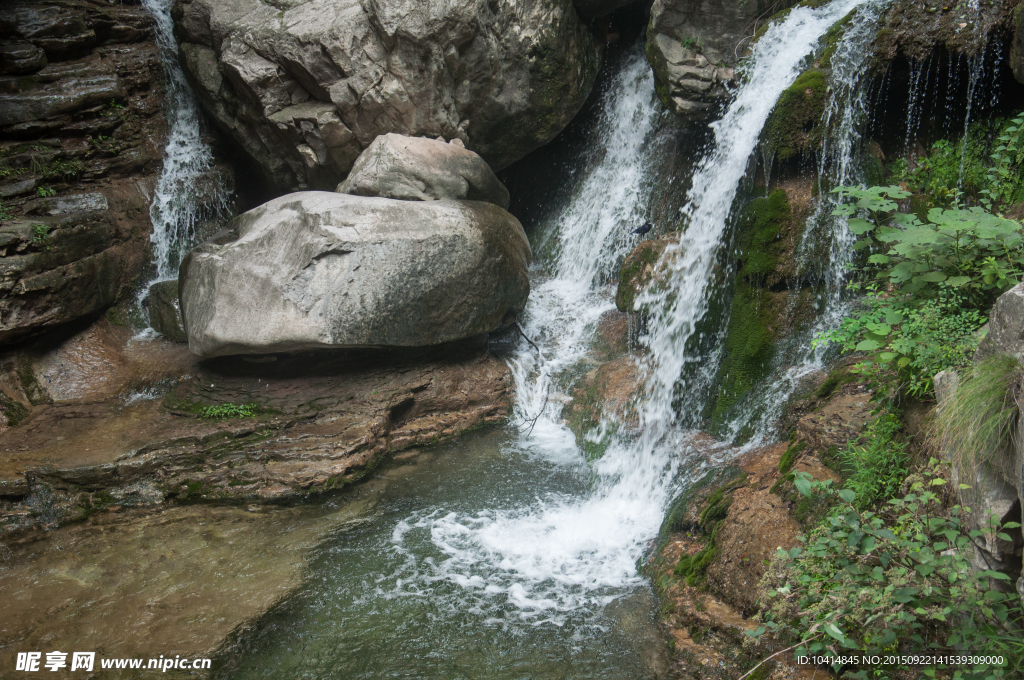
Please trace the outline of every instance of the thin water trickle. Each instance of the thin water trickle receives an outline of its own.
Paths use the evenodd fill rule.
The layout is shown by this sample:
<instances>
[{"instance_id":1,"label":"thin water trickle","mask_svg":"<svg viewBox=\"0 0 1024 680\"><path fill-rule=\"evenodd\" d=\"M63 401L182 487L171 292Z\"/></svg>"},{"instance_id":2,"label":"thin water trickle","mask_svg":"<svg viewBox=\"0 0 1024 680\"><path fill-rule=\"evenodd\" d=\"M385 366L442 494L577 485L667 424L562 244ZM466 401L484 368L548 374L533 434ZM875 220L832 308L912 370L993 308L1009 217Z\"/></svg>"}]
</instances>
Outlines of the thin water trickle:
<instances>
[{"instance_id":1,"label":"thin water trickle","mask_svg":"<svg viewBox=\"0 0 1024 680\"><path fill-rule=\"evenodd\" d=\"M156 269L153 282L176 278L181 259L196 242L202 224L227 213L230 197L214 168L213 154L202 138L201 115L193 92L178 62L178 46L173 34L171 11L173 0L142 0L142 5L155 20L157 43L166 80L167 115L170 129L161 172L150 208L150 215L153 228L151 239Z\"/></svg>"}]
</instances>

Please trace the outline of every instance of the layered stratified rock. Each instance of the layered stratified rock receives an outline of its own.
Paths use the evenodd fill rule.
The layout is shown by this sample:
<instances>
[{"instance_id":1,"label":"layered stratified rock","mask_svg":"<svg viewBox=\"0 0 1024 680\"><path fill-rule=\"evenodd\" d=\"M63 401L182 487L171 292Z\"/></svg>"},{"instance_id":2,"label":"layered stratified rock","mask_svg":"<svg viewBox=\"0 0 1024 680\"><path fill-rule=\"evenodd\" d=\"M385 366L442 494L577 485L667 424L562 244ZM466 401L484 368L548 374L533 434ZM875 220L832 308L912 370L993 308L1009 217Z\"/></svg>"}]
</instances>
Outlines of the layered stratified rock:
<instances>
[{"instance_id":1,"label":"layered stratified rock","mask_svg":"<svg viewBox=\"0 0 1024 680\"><path fill-rule=\"evenodd\" d=\"M333 188L376 136L391 132L420 136L458 138L498 170L553 138L571 119L588 96L599 64L600 50L578 17L571 0L457 0L445 3L315 0L272 4L254 0L177 0L175 14L183 62L205 108L281 188Z\"/></svg>"},{"instance_id":2,"label":"layered stratified rock","mask_svg":"<svg viewBox=\"0 0 1024 680\"><path fill-rule=\"evenodd\" d=\"M337 188L338 193L409 200L461 199L487 201L504 209L508 207L509 192L479 155L464 148L457 138L450 143L424 138L416 138L390 133L379 137L360 155L348 176Z\"/></svg>"},{"instance_id":3,"label":"layered stratified rock","mask_svg":"<svg viewBox=\"0 0 1024 680\"><path fill-rule=\"evenodd\" d=\"M136 284L149 250L151 225L149 207L161 165L167 132L164 92L165 77L154 38L154 21L142 7L56 0L5 3L0 14L0 310L0 346L103 311L119 299L123 299Z\"/></svg>"},{"instance_id":4,"label":"layered stratified rock","mask_svg":"<svg viewBox=\"0 0 1024 680\"><path fill-rule=\"evenodd\" d=\"M137 182L126 182L104 188L103 193L81 194L42 201L37 209L40 214L0 224L0 344L10 342L104 310L132 287L144 263L147 244L149 195L153 187Z\"/></svg>"},{"instance_id":5,"label":"layered stratified rock","mask_svg":"<svg viewBox=\"0 0 1024 680\"><path fill-rule=\"evenodd\" d=\"M490 203L470 201L405 201L322 192L303 192L280 197L235 219L238 240L225 244L207 243L194 250L182 264L179 282L183 315L191 351L200 357L324 348L419 346L434 345L486 333L513 319L524 306L529 292L527 269L531 256L529 244L518 220Z\"/></svg>"},{"instance_id":6,"label":"layered stratified rock","mask_svg":"<svg viewBox=\"0 0 1024 680\"><path fill-rule=\"evenodd\" d=\"M655 0L651 10L651 19L647 34L646 52L653 69L659 96L665 105L680 115L705 115L727 94L725 87L733 78L732 68L745 53L758 21L765 13L765 8L755 0L731 3L718 0Z\"/></svg>"}]
</instances>

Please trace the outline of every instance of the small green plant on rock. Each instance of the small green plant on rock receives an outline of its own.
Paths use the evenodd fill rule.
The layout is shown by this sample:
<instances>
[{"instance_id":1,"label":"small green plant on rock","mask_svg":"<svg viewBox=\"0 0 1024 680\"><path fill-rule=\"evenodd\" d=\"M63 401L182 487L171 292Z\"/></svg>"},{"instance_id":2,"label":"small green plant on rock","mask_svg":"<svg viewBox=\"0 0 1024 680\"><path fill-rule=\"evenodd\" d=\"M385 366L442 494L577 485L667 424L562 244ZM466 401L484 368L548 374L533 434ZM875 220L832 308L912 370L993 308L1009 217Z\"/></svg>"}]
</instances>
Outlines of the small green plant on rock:
<instances>
[{"instance_id":1,"label":"small green plant on rock","mask_svg":"<svg viewBox=\"0 0 1024 680\"><path fill-rule=\"evenodd\" d=\"M906 444L895 437L902 427L897 414L884 413L868 425L864 434L857 443L849 442L845 449L837 452L846 486L855 492L857 506L862 509L896 496L909 470Z\"/></svg>"},{"instance_id":2,"label":"small green plant on rock","mask_svg":"<svg viewBox=\"0 0 1024 680\"><path fill-rule=\"evenodd\" d=\"M37 188L37 195L44 198L56 196L57 193L55 189L45 186L41 186Z\"/></svg>"},{"instance_id":3,"label":"small green plant on rock","mask_svg":"<svg viewBox=\"0 0 1024 680\"><path fill-rule=\"evenodd\" d=\"M212 419L248 418L257 416L258 407L255 403L245 404L222 403L224 404L201 407L199 411L200 417Z\"/></svg>"},{"instance_id":4,"label":"small green plant on rock","mask_svg":"<svg viewBox=\"0 0 1024 680\"><path fill-rule=\"evenodd\" d=\"M953 394L937 411L935 434L938 444L950 457L957 469L967 472L967 479L974 478L981 467L991 466L1006 479L1015 479L1013 442L1015 426L1020 413L1021 384L1024 379L1024 367L1012 356L998 354L987 358L969 372Z\"/></svg>"}]
</instances>

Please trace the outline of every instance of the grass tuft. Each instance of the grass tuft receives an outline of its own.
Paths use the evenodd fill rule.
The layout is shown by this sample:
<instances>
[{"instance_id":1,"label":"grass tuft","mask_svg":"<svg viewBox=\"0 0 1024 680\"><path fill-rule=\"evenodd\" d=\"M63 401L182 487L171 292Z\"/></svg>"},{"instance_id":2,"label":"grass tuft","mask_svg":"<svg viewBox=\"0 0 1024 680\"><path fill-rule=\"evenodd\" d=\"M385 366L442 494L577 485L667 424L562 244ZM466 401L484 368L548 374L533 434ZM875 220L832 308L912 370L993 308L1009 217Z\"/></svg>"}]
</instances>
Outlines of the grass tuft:
<instances>
[{"instance_id":1,"label":"grass tuft","mask_svg":"<svg viewBox=\"0 0 1024 680\"><path fill-rule=\"evenodd\" d=\"M1020 412L1019 402L1021 383L1024 378L1024 368L1015 357L1000 354L988 358L976 366L972 374L962 381L951 397L938 407L933 436L936 444L946 452L954 466L968 482L973 481L983 467L992 466L1007 479L1013 479L1014 427Z\"/></svg>"}]
</instances>

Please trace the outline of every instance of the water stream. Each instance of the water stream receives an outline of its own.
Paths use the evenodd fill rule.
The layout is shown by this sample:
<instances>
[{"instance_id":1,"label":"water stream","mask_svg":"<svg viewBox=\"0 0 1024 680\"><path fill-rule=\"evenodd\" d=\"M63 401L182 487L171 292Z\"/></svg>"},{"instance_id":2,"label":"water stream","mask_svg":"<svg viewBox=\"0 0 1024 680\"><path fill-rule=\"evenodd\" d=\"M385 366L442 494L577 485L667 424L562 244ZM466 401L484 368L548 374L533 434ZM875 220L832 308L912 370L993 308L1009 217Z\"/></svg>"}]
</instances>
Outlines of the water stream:
<instances>
[{"instance_id":1,"label":"water stream","mask_svg":"<svg viewBox=\"0 0 1024 680\"><path fill-rule=\"evenodd\" d=\"M712 125L713 138L685 196L675 197L682 210L659 208L664 232L681 220L685 231L667 259L670 275L664 287L640 298L655 309L636 356L645 379L637 428L607 418L598 436L609 445L601 459L588 463L561 419L562 393L588 365L588 352L598 319L613 308L611 281L622 258L637 242L628 232L651 214L662 162L653 139L664 131L650 70L639 48L619 63L605 88L594 128L578 155L587 172L566 175L568 198L559 212L531 227L537 260L523 325L542 353L523 343L510 359L516 384L516 422L533 425L469 437L444 449L381 496L383 511L360 532L350 532L329 546L312 569L309 585L270 616L234 650L225 677L404 678L643 678L657 671L644 659L657 659L650 594L637 565L650 548L673 494L702 470L734 454L728 447L697 446L680 413L702 408L700 393L688 380L696 357L687 350L706 311L714 262L727 237L738 189L750 166L764 123L781 93L798 77L829 27L868 0L835 0L820 9L799 7L767 31L742 69L741 84L722 119Z\"/></svg>"},{"instance_id":2,"label":"water stream","mask_svg":"<svg viewBox=\"0 0 1024 680\"><path fill-rule=\"evenodd\" d=\"M150 208L150 215L153 228L151 239L155 263L155 271L151 282L177 278L180 260L198 241L202 224L227 213L230 197L214 168L213 153L202 137L202 117L193 92L178 62L178 47L173 33L172 0L142 0L142 5L155 20L156 39L165 76L166 98L168 107L167 116L170 128L161 172Z\"/></svg>"}]
</instances>

